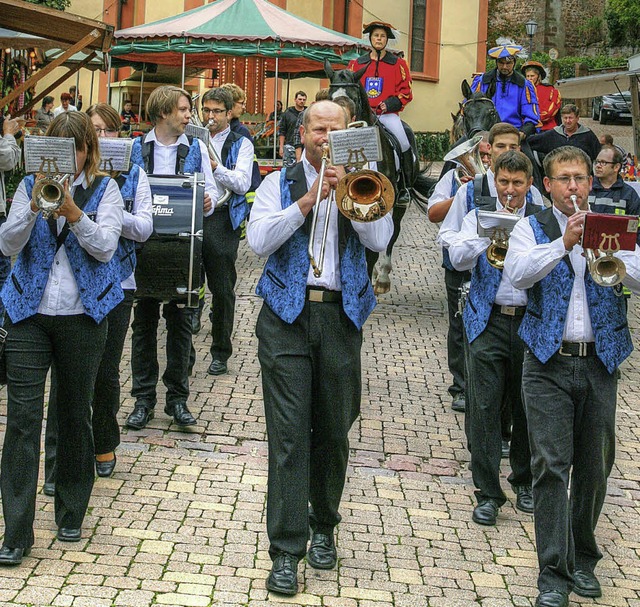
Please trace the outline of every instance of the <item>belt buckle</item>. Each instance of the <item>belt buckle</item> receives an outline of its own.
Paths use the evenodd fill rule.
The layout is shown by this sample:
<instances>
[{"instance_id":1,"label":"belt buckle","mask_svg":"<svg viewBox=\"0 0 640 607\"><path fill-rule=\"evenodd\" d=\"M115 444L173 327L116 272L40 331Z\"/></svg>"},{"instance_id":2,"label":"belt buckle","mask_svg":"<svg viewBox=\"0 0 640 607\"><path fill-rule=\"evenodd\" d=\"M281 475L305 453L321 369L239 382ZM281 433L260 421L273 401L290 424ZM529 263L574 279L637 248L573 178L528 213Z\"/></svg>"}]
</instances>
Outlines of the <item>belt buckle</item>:
<instances>
[{"instance_id":1,"label":"belt buckle","mask_svg":"<svg viewBox=\"0 0 640 607\"><path fill-rule=\"evenodd\" d=\"M323 292L320 290L313 289L309 289L308 300L312 302L316 302L321 303L323 302Z\"/></svg>"},{"instance_id":2,"label":"belt buckle","mask_svg":"<svg viewBox=\"0 0 640 607\"><path fill-rule=\"evenodd\" d=\"M501 308L501 313L505 315L511 316L515 316L516 314L516 307L514 306L510 306L502 305Z\"/></svg>"},{"instance_id":3,"label":"belt buckle","mask_svg":"<svg viewBox=\"0 0 640 607\"><path fill-rule=\"evenodd\" d=\"M569 353L565 353L563 350L563 346L562 345L558 351L558 354L565 357L572 357L573 355Z\"/></svg>"}]
</instances>

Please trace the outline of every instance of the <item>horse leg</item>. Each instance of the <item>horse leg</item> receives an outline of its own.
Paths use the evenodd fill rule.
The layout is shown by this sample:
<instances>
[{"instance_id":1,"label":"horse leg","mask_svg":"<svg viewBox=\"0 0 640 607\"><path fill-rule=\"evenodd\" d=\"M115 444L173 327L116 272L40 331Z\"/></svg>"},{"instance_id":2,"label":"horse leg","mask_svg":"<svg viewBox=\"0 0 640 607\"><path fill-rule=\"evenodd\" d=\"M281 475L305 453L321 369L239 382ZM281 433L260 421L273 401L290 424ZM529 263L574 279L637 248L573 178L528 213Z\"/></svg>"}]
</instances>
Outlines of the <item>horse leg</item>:
<instances>
[{"instance_id":1,"label":"horse leg","mask_svg":"<svg viewBox=\"0 0 640 607\"><path fill-rule=\"evenodd\" d=\"M378 295L387 294L390 290L390 274L392 270L392 253L393 247L400 234L402 218L406 212L406 207L400 207L394 206L393 215L394 231L385 253L381 255L374 269L372 279L374 287L374 293Z\"/></svg>"},{"instance_id":2,"label":"horse leg","mask_svg":"<svg viewBox=\"0 0 640 607\"><path fill-rule=\"evenodd\" d=\"M367 272L369 277L372 281L372 284L375 284L375 277L376 273L375 266L377 262L379 257L379 253L372 251L368 249L365 249L365 253L367 266Z\"/></svg>"}]
</instances>

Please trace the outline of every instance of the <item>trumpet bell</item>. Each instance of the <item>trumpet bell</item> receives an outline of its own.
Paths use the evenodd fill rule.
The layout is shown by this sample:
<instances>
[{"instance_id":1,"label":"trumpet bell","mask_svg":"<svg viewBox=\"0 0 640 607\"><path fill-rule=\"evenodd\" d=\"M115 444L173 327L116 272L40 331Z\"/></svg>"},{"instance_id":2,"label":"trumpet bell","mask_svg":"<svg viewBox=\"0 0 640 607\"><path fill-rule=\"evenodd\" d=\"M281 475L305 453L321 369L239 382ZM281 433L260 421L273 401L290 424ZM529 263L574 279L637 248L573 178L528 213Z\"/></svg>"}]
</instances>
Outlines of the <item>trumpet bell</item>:
<instances>
[{"instance_id":1,"label":"trumpet bell","mask_svg":"<svg viewBox=\"0 0 640 607\"><path fill-rule=\"evenodd\" d=\"M388 213L393 207L395 196L394 188L390 180L384 174L368 169L363 169L348 174L339 181L336 191L336 200L339 211L348 219L359 222L370 222L379 219Z\"/></svg>"},{"instance_id":2,"label":"trumpet bell","mask_svg":"<svg viewBox=\"0 0 640 607\"><path fill-rule=\"evenodd\" d=\"M490 265L495 268L500 270L504 270L504 264L506 256L508 249L508 244L503 244L499 242L493 242L488 248L486 252L487 259Z\"/></svg>"},{"instance_id":3,"label":"trumpet bell","mask_svg":"<svg viewBox=\"0 0 640 607\"><path fill-rule=\"evenodd\" d=\"M45 215L49 215L57 210L64 202L65 197L64 182L68 176L63 176L59 178L51 177L43 177L35 181L32 196L36 205Z\"/></svg>"},{"instance_id":4,"label":"trumpet bell","mask_svg":"<svg viewBox=\"0 0 640 607\"><path fill-rule=\"evenodd\" d=\"M593 249L585 249L585 253L590 273L595 283L603 287L612 287L622 282L626 276L626 267L623 261L612 256L612 254L605 254L597 257Z\"/></svg>"}]
</instances>

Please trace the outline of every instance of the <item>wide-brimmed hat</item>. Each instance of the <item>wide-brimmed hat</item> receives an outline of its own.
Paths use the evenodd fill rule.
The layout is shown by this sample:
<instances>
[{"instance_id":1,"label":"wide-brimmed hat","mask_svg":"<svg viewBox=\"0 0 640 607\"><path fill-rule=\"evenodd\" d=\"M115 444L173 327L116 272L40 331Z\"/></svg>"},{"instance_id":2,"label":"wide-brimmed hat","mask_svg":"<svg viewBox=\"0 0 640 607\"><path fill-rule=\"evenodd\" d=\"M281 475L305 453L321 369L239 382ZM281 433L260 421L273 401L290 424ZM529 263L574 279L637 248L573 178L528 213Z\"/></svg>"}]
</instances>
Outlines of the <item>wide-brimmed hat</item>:
<instances>
[{"instance_id":1,"label":"wide-brimmed hat","mask_svg":"<svg viewBox=\"0 0 640 607\"><path fill-rule=\"evenodd\" d=\"M547 74L546 71L541 63L536 61L528 61L522 65L521 70L522 74L526 76L526 71L531 68L536 69L539 73L542 80L546 78Z\"/></svg>"},{"instance_id":2,"label":"wide-brimmed hat","mask_svg":"<svg viewBox=\"0 0 640 607\"><path fill-rule=\"evenodd\" d=\"M380 28L385 30L389 39L396 39L394 32L394 27L390 24L385 22L379 21L373 21L363 26L363 34L369 34L375 29Z\"/></svg>"},{"instance_id":3,"label":"wide-brimmed hat","mask_svg":"<svg viewBox=\"0 0 640 607\"><path fill-rule=\"evenodd\" d=\"M517 44L504 44L491 48L488 52L488 56L495 59L512 58L515 62L515 56L524 49L522 46Z\"/></svg>"}]
</instances>

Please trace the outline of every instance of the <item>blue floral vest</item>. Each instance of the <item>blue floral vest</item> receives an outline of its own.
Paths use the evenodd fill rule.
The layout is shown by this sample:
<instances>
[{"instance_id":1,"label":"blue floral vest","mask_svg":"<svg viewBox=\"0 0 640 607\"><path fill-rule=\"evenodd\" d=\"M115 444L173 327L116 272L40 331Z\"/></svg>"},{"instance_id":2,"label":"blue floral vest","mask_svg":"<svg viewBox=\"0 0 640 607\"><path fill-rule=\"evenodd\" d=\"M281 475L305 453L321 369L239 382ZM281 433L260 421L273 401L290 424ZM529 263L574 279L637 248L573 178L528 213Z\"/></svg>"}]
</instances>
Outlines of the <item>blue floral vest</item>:
<instances>
[{"instance_id":1,"label":"blue floral vest","mask_svg":"<svg viewBox=\"0 0 640 607\"><path fill-rule=\"evenodd\" d=\"M470 290L463 314L463 321L469 343L473 342L485 329L488 323L497 292L503 275L502 271L494 267L488 261L485 253L478 257L476 265L472 272ZM525 209L525 216L529 216L541 210L540 206L527 203ZM493 208L484 205L483 209L495 211L496 207L494 200Z\"/></svg>"},{"instance_id":2,"label":"blue floral vest","mask_svg":"<svg viewBox=\"0 0 640 607\"><path fill-rule=\"evenodd\" d=\"M120 273L121 281L125 280L135 271L136 263L136 255L135 242L122 236L120 236L118 247L114 256L120 262ZM133 164L129 172L125 174L120 175L117 180L125 206L125 210L132 211L137 191L140 169L137 164Z\"/></svg>"},{"instance_id":3,"label":"blue floral vest","mask_svg":"<svg viewBox=\"0 0 640 607\"><path fill-rule=\"evenodd\" d=\"M519 335L534 354L542 363L546 363L560 348L575 274L566 256L552 271L528 291L528 306L519 330ZM633 349L627 322L624 299L616 295L613 289L598 286L593 281L587 268L584 276L586 295L595 341L596 353L607 369L609 373L613 373L623 360L627 358ZM529 219L538 244L548 243L561 236L560 228L550 208Z\"/></svg>"},{"instance_id":4,"label":"blue floral vest","mask_svg":"<svg viewBox=\"0 0 640 607\"><path fill-rule=\"evenodd\" d=\"M16 263L0 294L12 322L16 323L37 313L46 286L57 249L56 239L51 230L47 221L39 213L28 241L18 256ZM69 231L64 243L65 248L76 282L79 294L86 313L98 323L123 299L120 277L119 263L113 258L107 263L100 262L90 255L82 248L73 232ZM93 193L82 209L87 216L95 216L99 205L110 179L97 177ZM30 197L34 182L34 175L25 177L26 193Z\"/></svg>"},{"instance_id":5,"label":"blue floral vest","mask_svg":"<svg viewBox=\"0 0 640 607\"><path fill-rule=\"evenodd\" d=\"M269 308L284 321L290 324L296 320L302 311L305 301L307 280L310 264L307 250L309 238L308 232L303 225L274 253L269 257L255 292L264 299ZM367 272L364 248L348 220L339 214L340 268L342 283L342 305L346 314L356 327L360 330L377 303ZM290 168L282 170L280 180L281 202L283 210L292 204L291 186L297 181L297 192L306 192L306 182L301 162Z\"/></svg>"},{"instance_id":6,"label":"blue floral vest","mask_svg":"<svg viewBox=\"0 0 640 607\"><path fill-rule=\"evenodd\" d=\"M238 194L233 192L228 202L229 214L233 229L236 230L249 214L249 206L244 194ZM242 136L230 131L222 150L221 158L226 168L231 170L235 169L239 152L242 142ZM230 141L230 145L226 144Z\"/></svg>"},{"instance_id":7,"label":"blue floral vest","mask_svg":"<svg viewBox=\"0 0 640 607\"><path fill-rule=\"evenodd\" d=\"M197 139L191 138L189 147L182 143L178 147L176 158L176 165L174 174L193 174L202 170L202 156L199 143ZM154 174L154 141L147 142L145 136L134 139L131 154L131 162L141 167L149 174Z\"/></svg>"}]
</instances>

